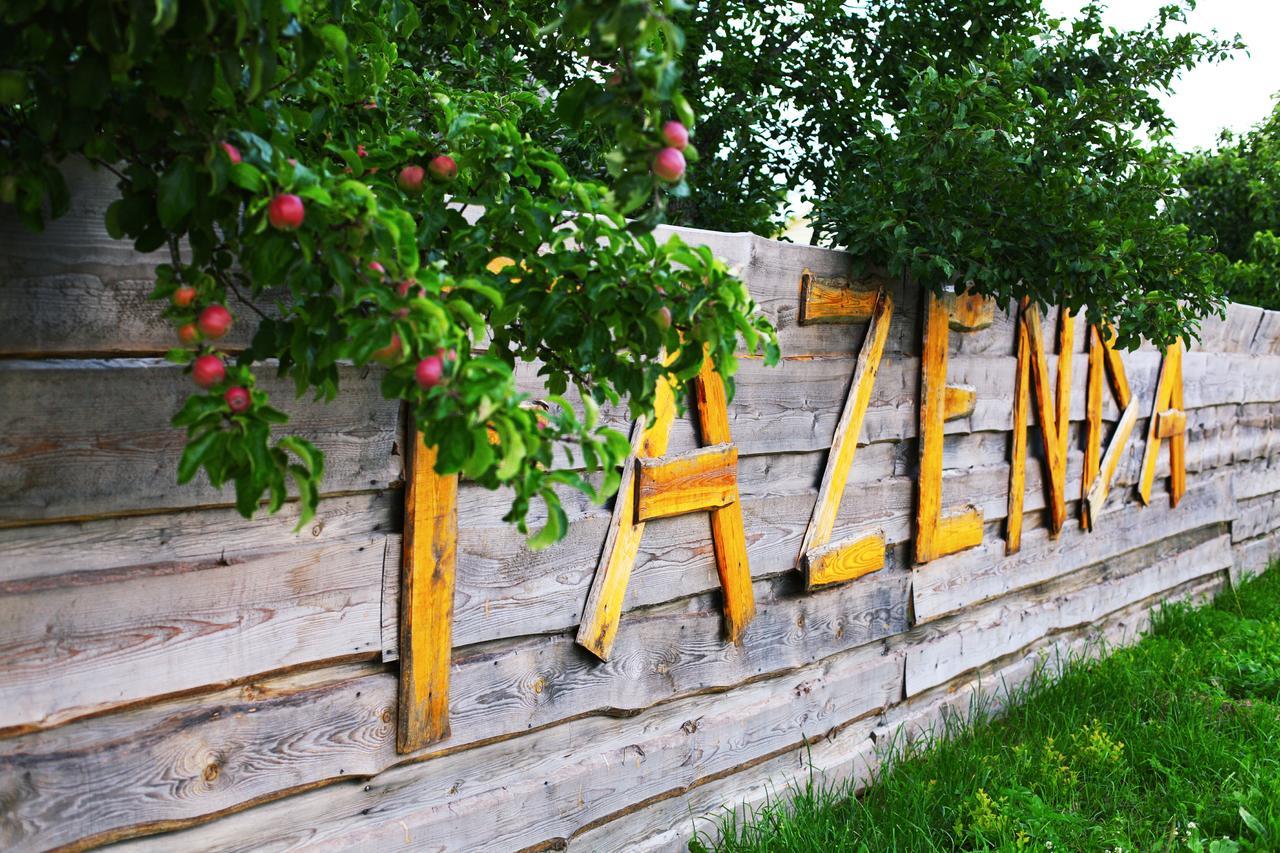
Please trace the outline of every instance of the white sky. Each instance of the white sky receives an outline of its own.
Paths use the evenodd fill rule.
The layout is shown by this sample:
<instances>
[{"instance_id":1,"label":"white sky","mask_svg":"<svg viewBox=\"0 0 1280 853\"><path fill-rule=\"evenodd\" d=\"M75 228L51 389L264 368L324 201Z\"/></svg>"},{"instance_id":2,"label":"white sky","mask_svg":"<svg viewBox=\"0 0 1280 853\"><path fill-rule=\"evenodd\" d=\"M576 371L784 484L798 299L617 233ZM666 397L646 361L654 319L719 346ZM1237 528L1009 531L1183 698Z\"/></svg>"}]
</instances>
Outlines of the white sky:
<instances>
[{"instance_id":1,"label":"white sky","mask_svg":"<svg viewBox=\"0 0 1280 853\"><path fill-rule=\"evenodd\" d=\"M1273 95L1280 90L1280 0L1199 0L1198 7L1188 15L1188 27L1203 34L1216 29L1223 38L1240 34L1249 49L1222 63L1200 66L1185 74L1166 103L1166 110L1179 126L1173 141L1181 148L1212 147L1223 127L1238 131L1246 130L1264 119L1271 112ZM1111 0L1104 20L1107 24L1126 29L1139 28L1152 19L1165 0ZM1046 0L1046 8L1054 14L1066 16L1078 12L1083 4L1080 0Z\"/></svg>"}]
</instances>

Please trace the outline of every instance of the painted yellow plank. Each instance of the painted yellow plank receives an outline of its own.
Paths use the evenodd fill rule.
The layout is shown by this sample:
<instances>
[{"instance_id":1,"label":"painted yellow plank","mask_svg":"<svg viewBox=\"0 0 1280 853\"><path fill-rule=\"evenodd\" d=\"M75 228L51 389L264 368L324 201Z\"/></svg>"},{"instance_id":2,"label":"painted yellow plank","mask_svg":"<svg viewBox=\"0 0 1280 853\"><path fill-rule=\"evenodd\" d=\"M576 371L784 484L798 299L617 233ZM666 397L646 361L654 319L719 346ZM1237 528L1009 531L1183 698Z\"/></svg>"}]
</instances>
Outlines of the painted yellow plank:
<instances>
[{"instance_id":1,"label":"painted yellow plank","mask_svg":"<svg viewBox=\"0 0 1280 853\"><path fill-rule=\"evenodd\" d=\"M1175 343L1166 350L1159 375L1148 426L1147 440L1143 458L1139 483L1139 495L1144 505L1149 505L1159 451L1163 441L1158 435L1159 413L1171 407L1174 385L1180 374L1181 343Z\"/></svg>"},{"instance_id":2,"label":"painted yellow plank","mask_svg":"<svg viewBox=\"0 0 1280 853\"><path fill-rule=\"evenodd\" d=\"M949 329L961 332L976 331L990 327L994 321L995 305L993 300L975 293L949 294L943 298L949 315Z\"/></svg>"},{"instance_id":3,"label":"painted yellow plank","mask_svg":"<svg viewBox=\"0 0 1280 853\"><path fill-rule=\"evenodd\" d=\"M1029 340L1026 352L1030 360L1031 383L1035 407L1042 432L1048 471L1046 485L1050 536L1055 537L1060 533L1065 522L1066 511L1065 496L1065 454L1061 453L1056 437L1058 433L1056 422L1055 404L1050 387L1047 360L1045 356L1039 311L1033 304L1024 299L1021 314L1022 321L1027 330Z\"/></svg>"},{"instance_id":4,"label":"painted yellow plank","mask_svg":"<svg viewBox=\"0 0 1280 853\"><path fill-rule=\"evenodd\" d=\"M979 544L982 539L982 517L975 508L969 508L959 517L942 519L941 508L943 433L945 410L947 353L950 324L949 312L943 299L929 293L924 316L919 413L919 462L915 562L919 564Z\"/></svg>"},{"instance_id":5,"label":"painted yellow plank","mask_svg":"<svg viewBox=\"0 0 1280 853\"><path fill-rule=\"evenodd\" d=\"M643 521L724 507L737 500L737 448L729 443L694 450L676 457L640 458L636 459L637 519Z\"/></svg>"},{"instance_id":6,"label":"painted yellow plank","mask_svg":"<svg viewBox=\"0 0 1280 853\"><path fill-rule=\"evenodd\" d=\"M1088 493L1100 470L1101 460L1103 388L1106 382L1103 345L1096 328L1091 325L1088 330L1088 365L1086 399L1086 430L1081 491L1082 504L1081 523L1088 530L1089 522L1087 504Z\"/></svg>"},{"instance_id":7,"label":"painted yellow plank","mask_svg":"<svg viewBox=\"0 0 1280 853\"><path fill-rule=\"evenodd\" d=\"M1114 347L1116 336L1114 328L1108 327L1107 333L1103 340L1105 356L1108 369L1108 375L1112 384L1117 404L1122 410L1126 408L1132 398L1132 394L1120 354Z\"/></svg>"},{"instance_id":8,"label":"painted yellow plank","mask_svg":"<svg viewBox=\"0 0 1280 853\"><path fill-rule=\"evenodd\" d=\"M623 473L599 567L593 580L577 635L577 642L603 660L607 660L616 637L626 590L646 524L636 520L636 490L634 486L635 464L628 460ZM638 419L633 436L633 457L663 455L667 447L671 425L675 414L675 401L671 384L665 381L658 384L655 406L655 416L652 424L646 425L643 419Z\"/></svg>"},{"instance_id":9,"label":"painted yellow plank","mask_svg":"<svg viewBox=\"0 0 1280 853\"><path fill-rule=\"evenodd\" d=\"M1089 530L1095 529L1111 487L1119 463L1138 417L1139 406L1136 398L1131 398L1129 404L1124 411L1101 464L1101 469L1090 488L1085 502L1086 522Z\"/></svg>"},{"instance_id":10,"label":"painted yellow plank","mask_svg":"<svg viewBox=\"0 0 1280 853\"><path fill-rule=\"evenodd\" d=\"M737 490L735 473L735 483L732 503L711 511L711 528L718 575L722 586L726 637L732 642L739 643L746 628L754 618L756 613L741 506ZM697 417L701 441L711 444L726 444L732 442L725 389L722 380L708 358L693 384Z\"/></svg>"},{"instance_id":11,"label":"painted yellow plank","mask_svg":"<svg viewBox=\"0 0 1280 853\"><path fill-rule=\"evenodd\" d=\"M452 641L451 636L457 548L457 475L440 475L435 472L436 449L426 447L416 430L409 460L409 479L406 490L400 623L399 627L400 667L398 699L397 752L411 752L449 736L448 699Z\"/></svg>"},{"instance_id":12,"label":"painted yellow plank","mask_svg":"<svg viewBox=\"0 0 1280 853\"><path fill-rule=\"evenodd\" d=\"M856 362L852 384L837 426L812 515L801 544L800 555L804 555L828 542L832 533L857 448L857 444L887 339L893 308L892 296L887 289L882 289L877 299L867 336Z\"/></svg>"},{"instance_id":13,"label":"painted yellow plank","mask_svg":"<svg viewBox=\"0 0 1280 853\"><path fill-rule=\"evenodd\" d=\"M806 269L801 275L801 291L799 319L800 325L858 323L867 321L872 315L880 291L885 290L886 281L877 277L859 281L851 281L845 278L824 278L816 276Z\"/></svg>"},{"instance_id":14,"label":"painted yellow plank","mask_svg":"<svg viewBox=\"0 0 1280 853\"><path fill-rule=\"evenodd\" d=\"M1028 421L1030 402L1030 360L1026 354L1030 347L1026 325L1018 322L1017 363L1015 381L1008 504L1006 520L1006 554L1014 554L1020 550L1025 494L1025 479Z\"/></svg>"},{"instance_id":15,"label":"painted yellow plank","mask_svg":"<svg viewBox=\"0 0 1280 853\"><path fill-rule=\"evenodd\" d=\"M971 415L976 407L976 390L973 386L965 385L946 385L944 397L944 420L948 421Z\"/></svg>"},{"instance_id":16,"label":"painted yellow plank","mask_svg":"<svg viewBox=\"0 0 1280 853\"><path fill-rule=\"evenodd\" d=\"M864 537L827 544L809 551L802 561L805 573L806 588L811 590L818 587L851 580L882 569L885 563L886 544L883 534L878 532Z\"/></svg>"},{"instance_id":17,"label":"painted yellow plank","mask_svg":"<svg viewBox=\"0 0 1280 853\"><path fill-rule=\"evenodd\" d=\"M1073 359L1072 350L1074 343L1074 317L1068 309L1062 308L1059 313L1057 353L1058 351L1056 386L1056 405L1055 414L1057 430L1056 437L1059 458L1063 461L1065 478L1065 463L1068 453L1069 416Z\"/></svg>"},{"instance_id":18,"label":"painted yellow plank","mask_svg":"<svg viewBox=\"0 0 1280 853\"><path fill-rule=\"evenodd\" d=\"M1168 439L1186 432L1186 413L1179 409L1171 408L1161 412L1157 416L1157 436L1162 439Z\"/></svg>"},{"instance_id":19,"label":"painted yellow plank","mask_svg":"<svg viewBox=\"0 0 1280 853\"><path fill-rule=\"evenodd\" d=\"M1180 413L1180 417L1174 419L1175 432L1168 436L1170 443L1170 456L1171 478L1170 490L1172 507L1176 507L1186 492L1186 444L1187 438L1183 391L1183 348L1180 343L1176 348L1176 373L1170 395L1170 403L1172 408Z\"/></svg>"}]
</instances>

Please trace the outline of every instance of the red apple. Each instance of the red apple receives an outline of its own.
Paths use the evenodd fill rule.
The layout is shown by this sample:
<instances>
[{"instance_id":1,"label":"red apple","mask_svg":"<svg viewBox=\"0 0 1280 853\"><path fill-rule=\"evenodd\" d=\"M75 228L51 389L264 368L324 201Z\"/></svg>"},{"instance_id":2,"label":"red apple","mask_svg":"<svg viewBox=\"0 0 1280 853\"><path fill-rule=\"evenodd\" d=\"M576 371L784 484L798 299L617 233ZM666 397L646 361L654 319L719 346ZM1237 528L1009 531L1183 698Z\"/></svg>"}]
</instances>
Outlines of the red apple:
<instances>
[{"instance_id":1,"label":"red apple","mask_svg":"<svg viewBox=\"0 0 1280 853\"><path fill-rule=\"evenodd\" d=\"M197 295L196 289L189 285L181 285L176 289L172 295L172 303L178 307L188 307L193 303Z\"/></svg>"},{"instance_id":2,"label":"red apple","mask_svg":"<svg viewBox=\"0 0 1280 853\"><path fill-rule=\"evenodd\" d=\"M203 310L198 317L197 324L200 332L208 339L217 339L226 334L232 324L232 317L225 307L218 305L210 305Z\"/></svg>"},{"instance_id":3,"label":"red apple","mask_svg":"<svg viewBox=\"0 0 1280 853\"><path fill-rule=\"evenodd\" d=\"M367 157L368 152L362 144L358 144L356 151L358 157L363 158Z\"/></svg>"},{"instance_id":4,"label":"red apple","mask_svg":"<svg viewBox=\"0 0 1280 853\"><path fill-rule=\"evenodd\" d=\"M195 343L200 339L200 335L199 331L194 323L188 323L178 328L177 332L179 339L183 344L188 345Z\"/></svg>"},{"instance_id":5,"label":"red apple","mask_svg":"<svg viewBox=\"0 0 1280 853\"><path fill-rule=\"evenodd\" d=\"M244 387L236 386L227 390L224 395L224 399L231 411L235 414L239 414L248 410L250 406L251 400L249 392Z\"/></svg>"},{"instance_id":6,"label":"red apple","mask_svg":"<svg viewBox=\"0 0 1280 853\"><path fill-rule=\"evenodd\" d=\"M194 361L192 373L192 377L196 384L202 388L208 389L222 382L225 378L226 373L225 366L221 358L215 355L208 354L199 357Z\"/></svg>"},{"instance_id":7,"label":"red apple","mask_svg":"<svg viewBox=\"0 0 1280 853\"><path fill-rule=\"evenodd\" d=\"M235 146L224 140L218 143L230 161L233 165L242 163L242 157L240 152Z\"/></svg>"},{"instance_id":8,"label":"red apple","mask_svg":"<svg viewBox=\"0 0 1280 853\"><path fill-rule=\"evenodd\" d=\"M407 165L401 169L397 178L397 183L404 192L419 193L422 191L425 179L425 171L422 166L414 165Z\"/></svg>"},{"instance_id":9,"label":"red apple","mask_svg":"<svg viewBox=\"0 0 1280 853\"><path fill-rule=\"evenodd\" d=\"M667 306L663 306L651 314L653 321L658 324L660 328L664 331L670 328L673 319L671 310Z\"/></svg>"},{"instance_id":10,"label":"red apple","mask_svg":"<svg viewBox=\"0 0 1280 853\"><path fill-rule=\"evenodd\" d=\"M300 197L294 194L285 193L275 196L271 201L268 208L268 218L271 225L279 230L294 230L301 226L305 217L305 209L303 201Z\"/></svg>"},{"instance_id":11,"label":"red apple","mask_svg":"<svg viewBox=\"0 0 1280 853\"><path fill-rule=\"evenodd\" d=\"M672 183L679 181L685 172L686 165L684 156L679 150L673 147L667 147L658 152L653 161L652 170L657 177L664 181Z\"/></svg>"},{"instance_id":12,"label":"red apple","mask_svg":"<svg viewBox=\"0 0 1280 853\"><path fill-rule=\"evenodd\" d=\"M372 358L377 361L384 364L391 364L399 360L402 353L402 344L398 334L393 332L390 343L386 346L372 352Z\"/></svg>"},{"instance_id":13,"label":"red apple","mask_svg":"<svg viewBox=\"0 0 1280 853\"><path fill-rule=\"evenodd\" d=\"M428 168L434 179L441 181L450 181L457 177L458 168L454 158L444 154L435 156L429 163Z\"/></svg>"},{"instance_id":14,"label":"red apple","mask_svg":"<svg viewBox=\"0 0 1280 853\"><path fill-rule=\"evenodd\" d=\"M681 122L672 120L663 124L662 129L662 135L664 140L669 146L678 150L682 151L687 147L689 139L689 133L687 129Z\"/></svg>"},{"instance_id":15,"label":"red apple","mask_svg":"<svg viewBox=\"0 0 1280 853\"><path fill-rule=\"evenodd\" d=\"M438 385L442 381L444 373L444 365L443 360L439 354L434 354L426 357L419 361L415 370L415 378L419 386L426 391Z\"/></svg>"},{"instance_id":16,"label":"red apple","mask_svg":"<svg viewBox=\"0 0 1280 853\"><path fill-rule=\"evenodd\" d=\"M369 270L381 276L386 276L386 270L380 262L375 260L369 262L368 267Z\"/></svg>"},{"instance_id":17,"label":"red apple","mask_svg":"<svg viewBox=\"0 0 1280 853\"><path fill-rule=\"evenodd\" d=\"M419 297L425 294L424 288L414 279L410 278L399 283L397 287L397 292L399 296L406 298Z\"/></svg>"}]
</instances>

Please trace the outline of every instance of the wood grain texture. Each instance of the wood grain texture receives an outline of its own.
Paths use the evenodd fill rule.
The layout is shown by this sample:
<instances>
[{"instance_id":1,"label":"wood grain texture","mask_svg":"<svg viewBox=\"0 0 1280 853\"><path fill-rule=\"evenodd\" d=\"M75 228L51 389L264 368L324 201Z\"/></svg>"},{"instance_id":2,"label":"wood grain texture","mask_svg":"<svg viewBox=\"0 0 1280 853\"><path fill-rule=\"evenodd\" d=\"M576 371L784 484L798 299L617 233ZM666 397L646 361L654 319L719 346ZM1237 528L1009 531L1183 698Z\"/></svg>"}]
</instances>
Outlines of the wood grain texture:
<instances>
[{"instance_id":1,"label":"wood grain texture","mask_svg":"<svg viewBox=\"0 0 1280 853\"><path fill-rule=\"evenodd\" d=\"M801 325L818 324L841 324L865 322L870 319L874 311L878 296L890 282L877 278L854 281L847 279L821 278L806 269L801 276L799 321Z\"/></svg>"},{"instance_id":2,"label":"wood grain texture","mask_svg":"<svg viewBox=\"0 0 1280 853\"><path fill-rule=\"evenodd\" d=\"M1179 344L1176 349L1176 374L1170 394L1170 402L1171 410L1177 413L1166 420L1164 413L1157 416L1157 433L1162 438L1168 438L1170 445L1169 465L1170 469L1170 504L1176 508L1187 491L1187 463L1186 458L1187 442L1186 415L1184 409L1184 379L1183 374L1184 348Z\"/></svg>"},{"instance_id":3,"label":"wood grain texture","mask_svg":"<svg viewBox=\"0 0 1280 853\"><path fill-rule=\"evenodd\" d=\"M806 588L811 590L820 586L852 580L880 570L884 567L886 545L883 533L876 533L860 538L829 543L808 551L803 558L802 564L805 577Z\"/></svg>"},{"instance_id":4,"label":"wood grain texture","mask_svg":"<svg viewBox=\"0 0 1280 853\"><path fill-rule=\"evenodd\" d=\"M1176 539L1203 528L1216 535L1237 513L1230 477L1217 475L1197 485L1177 509L1162 507L1139 513L1137 502L1110 505L1095 533L1089 533L1073 526L1056 539L1049 537L1047 527L1036 527L1026 532L1021 550L1015 556L1005 557L999 544L990 540L977 549L938 560L925 572L916 574L912 590L913 612L918 623L928 622L1002 596L1015 601L1027 589L1110 561L1164 539Z\"/></svg>"},{"instance_id":5,"label":"wood grain texture","mask_svg":"<svg viewBox=\"0 0 1280 853\"><path fill-rule=\"evenodd\" d=\"M737 448L730 444L720 444L674 456L636 459L636 519L644 521L725 507L737 501Z\"/></svg>"},{"instance_id":6,"label":"wood grain texture","mask_svg":"<svg viewBox=\"0 0 1280 853\"><path fill-rule=\"evenodd\" d=\"M730 771L819 739L829 731L895 702L901 688L901 659L868 648L819 662L782 676L746 684L729 694L713 694L665 703L639 718L588 718L508 742L493 743L426 763L399 766L361 783L344 782L245 811L188 831L124 844L123 850L219 849L224 850L358 844L378 850L467 849L479 838L489 850L515 850L560 839L643 801L681 791L701 778Z\"/></svg>"},{"instance_id":7,"label":"wood grain texture","mask_svg":"<svg viewBox=\"0 0 1280 853\"><path fill-rule=\"evenodd\" d=\"M1158 413L1156 417L1156 434L1158 438L1166 439L1185 434L1187 422L1185 412L1175 408L1170 408Z\"/></svg>"},{"instance_id":8,"label":"wood grain texture","mask_svg":"<svg viewBox=\"0 0 1280 853\"><path fill-rule=\"evenodd\" d=\"M289 551L219 555L207 561L151 564L111 569L13 587L0 597L0 730L18 731L56 725L71 719L154 697L225 683L279 669L333 659L377 655L380 640L381 581L387 536L375 534Z\"/></svg>"},{"instance_id":9,"label":"wood grain texture","mask_svg":"<svg viewBox=\"0 0 1280 853\"><path fill-rule=\"evenodd\" d=\"M633 483L635 467L629 459L624 468L601 558L587 598L577 636L578 642L602 660L607 660L616 635L628 584L646 524L637 520L635 509L636 492ZM633 457L656 457L665 453L672 420L676 414L673 390L669 383L659 382L653 422L647 425L642 417L633 428Z\"/></svg>"},{"instance_id":10,"label":"wood grain texture","mask_svg":"<svg viewBox=\"0 0 1280 853\"><path fill-rule=\"evenodd\" d=\"M863 423L882 357L890 326L894 303L888 291L882 288L872 313L870 329L856 363L850 389L846 399L822 476L813 512L801 543L800 555L802 560L812 551L827 544L831 537L856 453ZM814 584L812 573L806 569L806 584ZM883 540L881 536L881 565L883 561Z\"/></svg>"},{"instance_id":11,"label":"wood grain texture","mask_svg":"<svg viewBox=\"0 0 1280 853\"><path fill-rule=\"evenodd\" d=\"M151 359L116 359L100 361L0 361L0 436L0 527L36 522L235 504L233 490L212 488L202 474L186 486L177 486L177 466L185 440L184 431L170 425L170 419L195 388L180 367ZM295 399L292 383L266 375L258 384L273 395L273 403L290 416L289 430L314 442L325 454L324 493L382 490L403 476L399 448L403 447L397 402L382 399L376 379L360 379L361 371L341 367L342 405Z\"/></svg>"},{"instance_id":12,"label":"wood grain texture","mask_svg":"<svg viewBox=\"0 0 1280 853\"><path fill-rule=\"evenodd\" d=\"M23 738L0 741L0 779L25 779L9 802L11 821L0 821L0 845L7 849L68 843L87 836L192 820L264 797L333 779L370 777L405 760L395 752L396 675L393 669L364 663L253 681L239 688L178 699L88 719ZM722 690L764 674L780 674L906 631L907 574L899 570L808 596L783 580L757 583L756 594L764 605L741 647L722 643L720 605L711 594L681 605L636 615L619 637L610 663L600 664L582 653L569 635L479 647L456 654L451 689L451 735L413 760L515 735L513 747L534 737L526 733L592 713L609 720L630 716L672 698ZM435 759L419 766L434 774Z\"/></svg>"},{"instance_id":13,"label":"wood grain texture","mask_svg":"<svg viewBox=\"0 0 1280 853\"><path fill-rule=\"evenodd\" d=\"M397 710L397 752L412 752L449 736L449 685L452 638L453 607L457 558L457 475L442 475L435 473L436 450L426 446L415 429L409 467L410 477L406 491L400 623L400 665Z\"/></svg>"},{"instance_id":14,"label":"wood grain texture","mask_svg":"<svg viewBox=\"0 0 1280 853\"><path fill-rule=\"evenodd\" d=\"M1138 401L1133 397L1117 425L1102 461L1100 470L1088 492L1084 506L1084 514L1087 529L1094 530L1096 526L1096 520L1101 516L1120 462L1138 418Z\"/></svg>"},{"instance_id":15,"label":"wood grain texture","mask_svg":"<svg viewBox=\"0 0 1280 853\"><path fill-rule=\"evenodd\" d=\"M1072 349L1075 338L1075 318L1067 308L1060 308L1058 316L1057 339L1057 351L1059 356L1056 362L1055 411L1055 424L1058 430L1054 438L1057 445L1057 452L1060 459L1067 458L1073 359Z\"/></svg>"},{"instance_id":16,"label":"wood grain texture","mask_svg":"<svg viewBox=\"0 0 1280 853\"><path fill-rule=\"evenodd\" d=\"M1151 491L1156 473L1157 458L1163 441L1158 435L1159 413L1172 407L1181 409L1182 405L1174 406L1173 401L1175 385L1181 385L1181 367L1182 347L1180 343L1175 343L1166 350L1155 391L1148 428L1140 478L1138 484L1138 493L1144 504L1150 504ZM1184 458L1185 438L1181 438L1177 461L1185 465ZM1171 497L1175 504L1181 495L1175 492ZM1174 454L1171 450L1171 463Z\"/></svg>"},{"instance_id":17,"label":"wood grain texture","mask_svg":"<svg viewBox=\"0 0 1280 853\"><path fill-rule=\"evenodd\" d=\"M1149 551L1132 554L1141 567L1116 577L1126 561L1115 561L1107 568L1112 574L1093 579L1079 578L1083 585L1071 591L997 604L966 614L959 623L946 623L946 630L929 631L929 636L908 648L906 658L906 687L908 696L942 685L963 673L1015 651L1050 633L1095 622L1106 614L1198 578L1217 573L1224 575L1233 563L1229 537L1224 534L1187 548L1175 540L1165 540Z\"/></svg>"}]
</instances>

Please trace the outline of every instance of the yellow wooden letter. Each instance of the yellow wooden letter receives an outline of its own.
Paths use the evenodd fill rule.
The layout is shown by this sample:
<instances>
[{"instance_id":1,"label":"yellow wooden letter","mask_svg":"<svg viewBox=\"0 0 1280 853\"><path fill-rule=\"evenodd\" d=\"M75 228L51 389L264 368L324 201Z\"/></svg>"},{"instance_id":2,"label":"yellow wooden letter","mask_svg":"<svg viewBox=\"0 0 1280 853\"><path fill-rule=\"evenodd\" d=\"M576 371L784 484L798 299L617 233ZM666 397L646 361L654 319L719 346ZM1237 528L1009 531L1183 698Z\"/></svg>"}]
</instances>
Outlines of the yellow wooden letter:
<instances>
[{"instance_id":1,"label":"yellow wooden letter","mask_svg":"<svg viewBox=\"0 0 1280 853\"><path fill-rule=\"evenodd\" d=\"M1131 392L1120 355L1114 348L1115 330L1108 329L1105 339L1096 327L1090 327L1090 340L1084 480L1085 496L1083 506L1082 521L1087 529L1094 530L1108 495L1121 457L1130 437L1138 415L1138 404ZM1100 460L1102 424L1102 388L1109 378L1115 400L1123 412L1104 456Z\"/></svg>"},{"instance_id":2,"label":"yellow wooden letter","mask_svg":"<svg viewBox=\"0 0 1280 853\"><path fill-rule=\"evenodd\" d=\"M1066 515L1065 487L1072 349L1074 337L1074 320L1066 309L1060 310L1059 341L1056 393L1050 390L1047 362L1044 351L1039 310L1025 298L1021 304L1018 337L1018 371L1015 388L1010 485L1006 526L1006 552L1012 554L1020 549L1025 483L1026 434L1030 399L1034 396L1036 416L1041 428L1046 460L1045 483L1049 514L1049 534L1055 538L1062 529Z\"/></svg>"},{"instance_id":3,"label":"yellow wooden letter","mask_svg":"<svg viewBox=\"0 0 1280 853\"><path fill-rule=\"evenodd\" d=\"M1176 507L1186 491L1185 451L1186 420L1184 411L1182 371L1183 349L1181 342L1176 342L1167 349L1161 367L1152 408L1139 483L1139 495L1144 504L1149 505L1159 450L1163 440L1167 438L1170 445L1170 489L1171 505Z\"/></svg>"},{"instance_id":4,"label":"yellow wooden letter","mask_svg":"<svg viewBox=\"0 0 1280 853\"><path fill-rule=\"evenodd\" d=\"M943 460L942 456L947 394L946 373L949 332L952 318L946 303L936 295L928 294L924 320L919 413L919 460L916 545L915 558L917 563L924 563L945 555L977 546L982 541L983 519L976 507L966 506L960 513L947 517L942 517L941 496ZM966 307L965 325L984 323L983 313L974 309L970 297L961 297L961 304Z\"/></svg>"},{"instance_id":5,"label":"yellow wooden letter","mask_svg":"<svg viewBox=\"0 0 1280 853\"><path fill-rule=\"evenodd\" d=\"M884 566L885 546L883 534L874 534L856 539L829 544L856 450L857 444L886 342L893 309L892 295L883 286L877 295L871 314L871 324L856 363L852 384L837 426L812 515L801 544L801 564L808 588L852 579L880 569Z\"/></svg>"},{"instance_id":6,"label":"yellow wooden letter","mask_svg":"<svg viewBox=\"0 0 1280 853\"><path fill-rule=\"evenodd\" d=\"M747 625L754 618L755 609L736 474L736 448L731 445L726 398L722 381L707 360L693 386L702 442L719 446L700 454L663 460L675 411L675 398L670 383L659 383L653 424L646 426L642 418L634 428L632 454L624 469L602 555L587 600L576 641L604 661L608 659L616 637L626 592L646 523L644 519L709 509L717 569L723 590L726 633L731 642L739 642ZM725 457L732 457L732 478Z\"/></svg>"}]
</instances>

